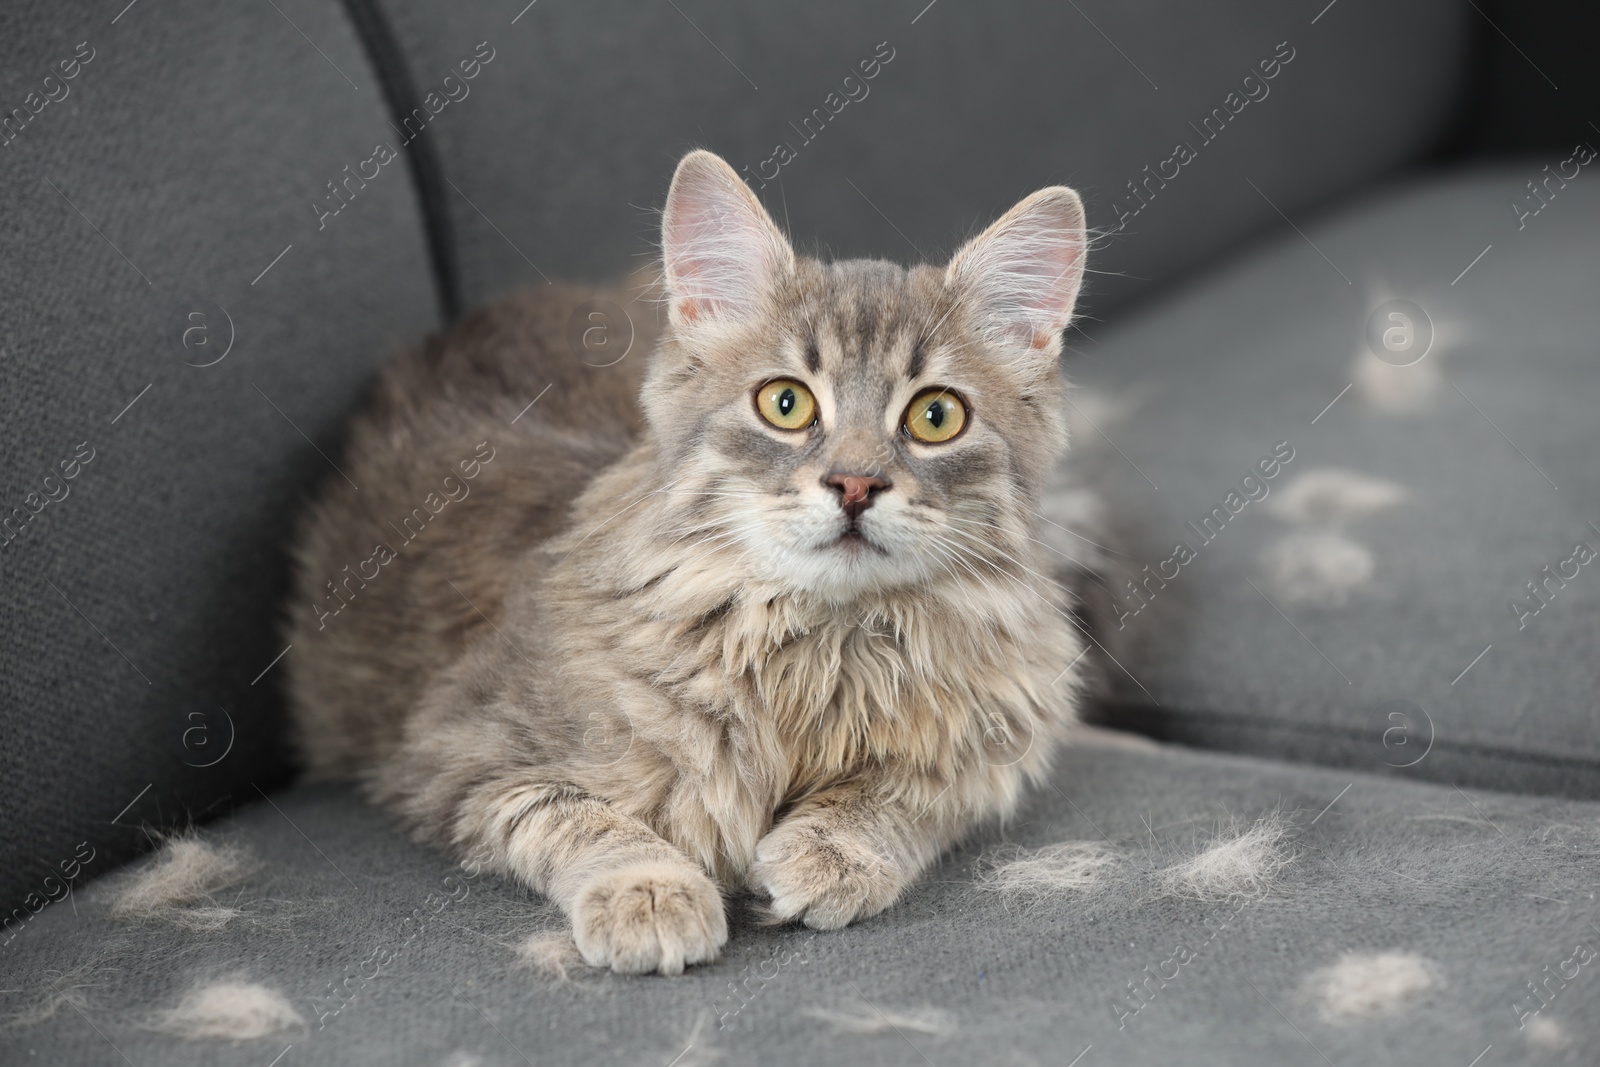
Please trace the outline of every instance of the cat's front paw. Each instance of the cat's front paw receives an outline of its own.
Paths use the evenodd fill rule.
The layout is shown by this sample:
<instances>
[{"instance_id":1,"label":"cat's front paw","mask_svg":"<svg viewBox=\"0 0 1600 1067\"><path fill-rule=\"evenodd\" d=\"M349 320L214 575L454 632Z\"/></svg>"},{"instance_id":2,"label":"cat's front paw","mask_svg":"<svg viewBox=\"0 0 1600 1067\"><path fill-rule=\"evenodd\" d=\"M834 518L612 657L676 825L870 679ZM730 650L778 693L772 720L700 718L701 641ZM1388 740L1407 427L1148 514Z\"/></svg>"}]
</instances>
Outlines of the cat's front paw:
<instances>
[{"instance_id":1,"label":"cat's front paw","mask_svg":"<svg viewBox=\"0 0 1600 1067\"><path fill-rule=\"evenodd\" d=\"M895 858L883 856L861 835L823 820L803 817L780 823L757 844L756 860L748 875L751 887L770 896L770 910L780 921L798 920L815 929L833 930L878 913L891 905L904 889L907 879Z\"/></svg>"},{"instance_id":2,"label":"cat's front paw","mask_svg":"<svg viewBox=\"0 0 1600 1067\"><path fill-rule=\"evenodd\" d=\"M728 937L723 901L714 883L700 870L680 864L655 863L626 867L600 874L580 891L573 907L572 918L575 943L587 964L610 968L619 973L642 974L655 971L668 976L682 973L684 966L713 960Z\"/></svg>"}]
</instances>

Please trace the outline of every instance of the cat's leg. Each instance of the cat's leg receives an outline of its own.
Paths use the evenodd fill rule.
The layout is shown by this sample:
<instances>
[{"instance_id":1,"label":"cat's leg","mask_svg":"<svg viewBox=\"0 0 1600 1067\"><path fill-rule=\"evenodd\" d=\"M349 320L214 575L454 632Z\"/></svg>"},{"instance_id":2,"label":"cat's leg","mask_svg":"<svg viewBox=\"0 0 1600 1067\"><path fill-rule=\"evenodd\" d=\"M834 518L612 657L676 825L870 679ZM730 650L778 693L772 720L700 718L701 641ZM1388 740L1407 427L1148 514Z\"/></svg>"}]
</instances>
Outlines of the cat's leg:
<instances>
[{"instance_id":1,"label":"cat's leg","mask_svg":"<svg viewBox=\"0 0 1600 1067\"><path fill-rule=\"evenodd\" d=\"M484 788L464 806L457 827L470 827L468 835L476 847L491 846L497 867L552 899L570 917L577 946L587 963L625 973L681 974L685 966L713 960L728 937L723 900L716 885L698 865L641 821L621 813L603 801L569 786L504 786Z\"/></svg>"},{"instance_id":2,"label":"cat's leg","mask_svg":"<svg viewBox=\"0 0 1600 1067\"><path fill-rule=\"evenodd\" d=\"M587 962L623 973L680 974L686 966L713 960L728 937L724 900L706 870L644 821L613 806L596 790L579 784L594 772L577 711L566 716L542 703L543 678L523 665L524 654L494 629L419 698L397 751L377 765L368 785L374 798L398 811L421 837L462 857L488 857L479 865L528 886L557 904L571 921L575 943Z\"/></svg>"},{"instance_id":3,"label":"cat's leg","mask_svg":"<svg viewBox=\"0 0 1600 1067\"><path fill-rule=\"evenodd\" d=\"M919 788L888 791L885 783L845 782L804 799L760 840L748 878L750 886L770 897L770 910L777 919L801 921L815 929L832 930L878 913L892 905L938 856L992 810L969 797L955 796L961 790L922 782Z\"/></svg>"}]
</instances>

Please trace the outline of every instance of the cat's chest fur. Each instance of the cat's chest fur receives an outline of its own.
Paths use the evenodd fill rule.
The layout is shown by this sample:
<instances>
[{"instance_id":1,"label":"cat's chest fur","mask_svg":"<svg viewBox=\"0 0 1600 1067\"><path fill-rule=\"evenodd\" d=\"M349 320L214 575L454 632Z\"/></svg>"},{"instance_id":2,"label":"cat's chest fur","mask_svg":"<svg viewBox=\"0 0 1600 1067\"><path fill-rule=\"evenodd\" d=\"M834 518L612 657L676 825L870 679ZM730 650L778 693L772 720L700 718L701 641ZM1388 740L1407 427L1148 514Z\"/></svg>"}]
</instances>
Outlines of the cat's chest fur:
<instances>
[{"instance_id":1,"label":"cat's chest fur","mask_svg":"<svg viewBox=\"0 0 1600 1067\"><path fill-rule=\"evenodd\" d=\"M574 667L604 672L629 738L629 753L596 778L613 799L721 876L735 881L752 861L757 843L780 811L809 795L850 782L931 798L948 788L1007 789L1023 774L1043 766L1068 715L1068 690L1049 684L1077 642L1051 604L1008 594L998 580L987 587L903 591L844 606L796 599L750 581L708 598L705 582L673 572L633 596L599 598L593 585L582 585L587 606L570 616L606 639L587 644L615 650L602 664L580 653Z\"/></svg>"}]
</instances>

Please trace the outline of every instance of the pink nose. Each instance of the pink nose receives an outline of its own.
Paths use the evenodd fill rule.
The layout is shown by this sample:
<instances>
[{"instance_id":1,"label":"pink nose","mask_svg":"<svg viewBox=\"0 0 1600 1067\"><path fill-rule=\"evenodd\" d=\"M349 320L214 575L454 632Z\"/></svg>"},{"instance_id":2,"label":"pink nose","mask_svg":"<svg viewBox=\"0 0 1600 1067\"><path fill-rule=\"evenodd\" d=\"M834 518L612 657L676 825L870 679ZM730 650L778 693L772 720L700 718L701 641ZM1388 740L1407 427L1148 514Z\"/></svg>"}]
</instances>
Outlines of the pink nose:
<instances>
[{"instance_id":1,"label":"pink nose","mask_svg":"<svg viewBox=\"0 0 1600 1067\"><path fill-rule=\"evenodd\" d=\"M890 487L891 483L880 477L863 475L834 473L823 477L823 483L839 493L840 505L852 520L872 504L874 494Z\"/></svg>"}]
</instances>

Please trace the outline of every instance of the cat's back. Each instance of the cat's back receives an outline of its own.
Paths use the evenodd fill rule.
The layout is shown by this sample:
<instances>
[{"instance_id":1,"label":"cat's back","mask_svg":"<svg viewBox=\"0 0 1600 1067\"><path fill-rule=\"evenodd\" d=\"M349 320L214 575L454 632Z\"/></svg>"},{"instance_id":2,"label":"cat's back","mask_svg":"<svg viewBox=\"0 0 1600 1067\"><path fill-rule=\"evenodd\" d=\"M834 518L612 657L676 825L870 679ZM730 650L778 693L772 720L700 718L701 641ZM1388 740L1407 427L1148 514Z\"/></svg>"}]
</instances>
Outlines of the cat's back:
<instances>
[{"instance_id":1,"label":"cat's back","mask_svg":"<svg viewBox=\"0 0 1600 1067\"><path fill-rule=\"evenodd\" d=\"M654 340L655 306L626 294L561 286L543 286L479 309L448 331L399 356L381 375L365 408L353 421L337 471L325 480L295 537L286 670L295 737L303 765L316 774L352 774L382 758L397 741L409 704L479 631L498 623L504 599L529 551L564 527L572 501L598 473L632 447L641 425L637 402L643 362Z\"/></svg>"}]
</instances>

